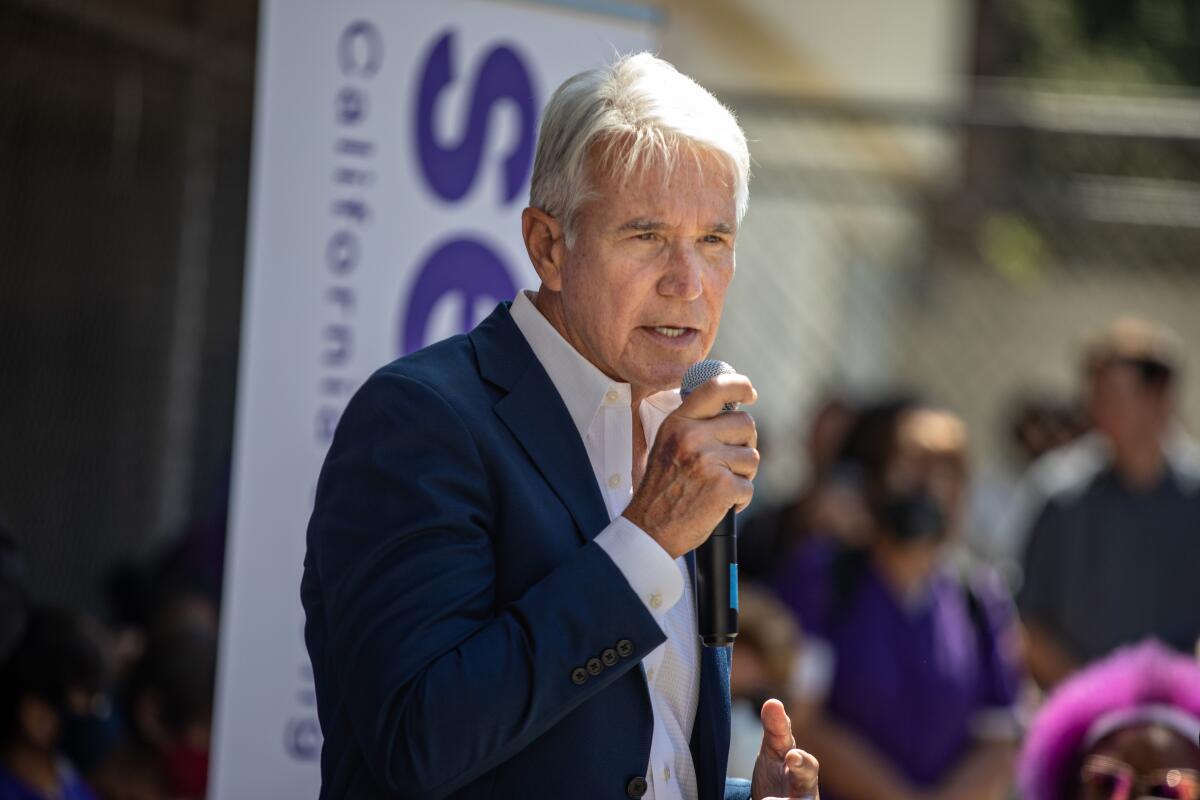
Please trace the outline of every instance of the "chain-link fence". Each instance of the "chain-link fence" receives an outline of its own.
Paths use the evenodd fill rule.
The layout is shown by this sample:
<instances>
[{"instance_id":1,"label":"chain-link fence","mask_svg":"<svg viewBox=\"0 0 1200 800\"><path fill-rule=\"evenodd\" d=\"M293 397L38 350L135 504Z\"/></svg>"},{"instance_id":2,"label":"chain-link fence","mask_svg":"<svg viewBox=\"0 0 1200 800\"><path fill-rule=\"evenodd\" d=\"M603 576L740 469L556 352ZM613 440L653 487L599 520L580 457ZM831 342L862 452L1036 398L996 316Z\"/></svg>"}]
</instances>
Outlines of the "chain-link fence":
<instances>
[{"instance_id":1,"label":"chain-link fence","mask_svg":"<svg viewBox=\"0 0 1200 800\"><path fill-rule=\"evenodd\" d=\"M763 475L767 495L787 492L801 476L800 437L814 403L829 391L869 392L893 385L914 389L962 414L970 425L978 476L1010 470L1007 423L1013 399L1026 390L1071 397L1077 392L1080 338L1120 313L1133 312L1167 324L1189 344L1200 335L1200 96L1187 92L1099 95L1068 86L977 82L969 100L951 109L892 103L728 95L750 137L755 163L750 212L739 240L739 263L717 352L754 378L762 397L757 413L770 449ZM9 449L0 471L5 511L25 537L38 586L64 600L91 600L99 566L145 546L200 512L227 462L231 435L249 156L255 4L200 3L174 14L91 15L68 3L25 0L0 7L4 107L0 127L6 190L0 194L0 355L4 384L0 419ZM1200 394L1184 385L1183 418L1200 421ZM1200 354L1191 349L1187 373L1200 372Z\"/></svg>"},{"instance_id":2,"label":"chain-link fence","mask_svg":"<svg viewBox=\"0 0 1200 800\"><path fill-rule=\"evenodd\" d=\"M1072 401L1079 396L1083 338L1125 313L1168 325L1189 345L1200 338L1200 94L1101 96L1027 85L991 84L977 87L972 100L956 111L908 105L728 96L751 139L755 164L751 208L739 241L739 265L718 348L730 361L753 377L762 394L758 415L770 448L764 470L766 488L773 496L793 490L804 469L799 446L811 408L830 391L860 396L892 388L908 389L960 413L970 426L977 479L1012 478L1010 422L1015 401L1030 394ZM1200 373L1200 350L1186 346L1181 414L1185 422L1200 419L1200 392L1188 390L1186 378Z\"/></svg>"}]
</instances>

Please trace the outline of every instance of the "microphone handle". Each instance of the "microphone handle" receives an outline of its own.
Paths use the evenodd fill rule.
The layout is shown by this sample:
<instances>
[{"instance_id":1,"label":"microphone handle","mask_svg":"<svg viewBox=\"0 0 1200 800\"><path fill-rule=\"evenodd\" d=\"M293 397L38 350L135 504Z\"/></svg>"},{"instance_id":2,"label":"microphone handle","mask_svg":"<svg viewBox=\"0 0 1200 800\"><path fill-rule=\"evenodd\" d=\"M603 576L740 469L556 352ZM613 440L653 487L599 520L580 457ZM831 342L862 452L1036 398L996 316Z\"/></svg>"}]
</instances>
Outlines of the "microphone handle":
<instances>
[{"instance_id":1,"label":"microphone handle","mask_svg":"<svg viewBox=\"0 0 1200 800\"><path fill-rule=\"evenodd\" d=\"M731 508L707 540L696 549L695 589L698 617L698 629L703 645L710 647L725 647L733 644L738 632L737 555L736 556L737 526L735 511Z\"/></svg>"}]
</instances>

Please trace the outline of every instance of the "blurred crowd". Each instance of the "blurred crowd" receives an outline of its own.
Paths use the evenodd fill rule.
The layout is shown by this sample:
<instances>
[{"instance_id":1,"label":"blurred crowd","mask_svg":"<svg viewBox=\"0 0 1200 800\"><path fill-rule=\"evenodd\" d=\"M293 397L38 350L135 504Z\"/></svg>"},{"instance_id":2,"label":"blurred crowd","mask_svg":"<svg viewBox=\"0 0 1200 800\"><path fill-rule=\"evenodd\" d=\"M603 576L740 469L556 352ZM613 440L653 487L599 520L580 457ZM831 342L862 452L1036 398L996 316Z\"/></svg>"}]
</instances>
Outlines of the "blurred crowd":
<instances>
[{"instance_id":1,"label":"blurred crowd","mask_svg":"<svg viewBox=\"0 0 1200 800\"><path fill-rule=\"evenodd\" d=\"M828 396L812 415L804 441L807 481L785 502L744 514L740 531L741 632L734 650L732 774L750 775L760 739L758 709L767 697L785 698L800 744L820 758L824 800L1002 799L1131 800L1148 797L1200 800L1200 579L1200 453L1176 418L1182 346L1169 332L1144 321L1122 318L1092 339L1081 358L1080 399L1028 396L1015 403L1010 423L1014 464L1011 480L972 481L969 429L953 411L915 393L869 399ZM145 564L125 565L109 572L106 607L93 615L31 603L24 562L12 536L0 527L0 799L167 800L205 797L216 657L221 525L204 523L167 555Z\"/></svg>"},{"instance_id":2,"label":"blurred crowd","mask_svg":"<svg viewBox=\"0 0 1200 800\"><path fill-rule=\"evenodd\" d=\"M968 426L953 411L915 393L863 401L837 395L825 398L811 418L804 444L809 477L793 496L742 521L739 545L740 572L754 584L743 589L742 632L734 651L735 738L730 770L748 775L754 759L754 714L763 697L786 697L800 744L820 758L824 800L995 798L1118 800L1152 797L1200 800L1200 664L1196 663L1200 621L1200 453L1176 418L1182 346L1170 332L1144 321L1125 317L1094 336L1082 353L1079 400L1029 396L1014 403L1010 433L1016 463L1011 481L971 482Z\"/></svg>"},{"instance_id":3,"label":"blurred crowd","mask_svg":"<svg viewBox=\"0 0 1200 800\"><path fill-rule=\"evenodd\" d=\"M211 586L198 579L196 570L182 565L179 548L148 563L125 563L109 572L106 589L107 609L94 613L33 603L25 563L11 533L0 527L0 800L196 800L205 797L217 651L218 599Z\"/></svg>"}]
</instances>

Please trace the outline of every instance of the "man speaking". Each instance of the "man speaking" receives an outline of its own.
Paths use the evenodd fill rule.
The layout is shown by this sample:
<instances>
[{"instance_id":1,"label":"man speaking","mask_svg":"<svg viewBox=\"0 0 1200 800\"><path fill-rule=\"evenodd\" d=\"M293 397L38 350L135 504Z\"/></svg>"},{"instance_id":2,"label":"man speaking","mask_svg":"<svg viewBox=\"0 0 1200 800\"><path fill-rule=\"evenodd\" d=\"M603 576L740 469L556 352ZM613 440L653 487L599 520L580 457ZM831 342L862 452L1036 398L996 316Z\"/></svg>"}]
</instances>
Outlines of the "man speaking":
<instances>
[{"instance_id":1,"label":"man speaking","mask_svg":"<svg viewBox=\"0 0 1200 800\"><path fill-rule=\"evenodd\" d=\"M795 746L784 706L774 699L763 706L764 740L752 781L727 780L730 648L702 648L697 633L691 555L730 510L749 503L758 460L754 422L745 412L721 413L727 403L752 404L756 392L743 375L718 375L681 400L678 390L684 371L707 354L717 334L725 293L734 272L734 241L748 198L749 158L745 138L731 113L698 84L647 53L572 77L556 91L544 113L522 233L541 287L502 305L475 329L398 360L375 373L348 404L323 467L310 524L301 590L323 734L321 798L653 798L663 800L816 796L817 762Z\"/></svg>"}]
</instances>

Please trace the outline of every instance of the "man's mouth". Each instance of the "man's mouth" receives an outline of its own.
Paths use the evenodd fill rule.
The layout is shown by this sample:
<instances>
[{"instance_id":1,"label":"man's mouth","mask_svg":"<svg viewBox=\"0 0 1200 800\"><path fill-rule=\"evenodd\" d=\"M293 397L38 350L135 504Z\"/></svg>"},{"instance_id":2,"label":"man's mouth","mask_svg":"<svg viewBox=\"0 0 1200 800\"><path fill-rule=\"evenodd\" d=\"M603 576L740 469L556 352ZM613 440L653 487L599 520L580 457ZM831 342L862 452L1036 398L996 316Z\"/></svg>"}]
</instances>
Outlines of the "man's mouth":
<instances>
[{"instance_id":1,"label":"man's mouth","mask_svg":"<svg viewBox=\"0 0 1200 800\"><path fill-rule=\"evenodd\" d=\"M667 325L649 325L641 328L660 345L670 348L691 348L700 336L700 330L694 327Z\"/></svg>"}]
</instances>

